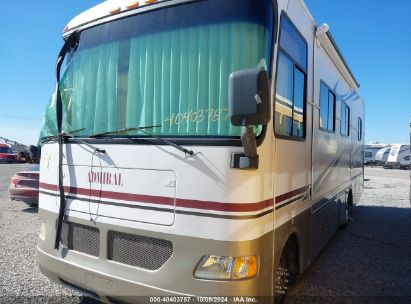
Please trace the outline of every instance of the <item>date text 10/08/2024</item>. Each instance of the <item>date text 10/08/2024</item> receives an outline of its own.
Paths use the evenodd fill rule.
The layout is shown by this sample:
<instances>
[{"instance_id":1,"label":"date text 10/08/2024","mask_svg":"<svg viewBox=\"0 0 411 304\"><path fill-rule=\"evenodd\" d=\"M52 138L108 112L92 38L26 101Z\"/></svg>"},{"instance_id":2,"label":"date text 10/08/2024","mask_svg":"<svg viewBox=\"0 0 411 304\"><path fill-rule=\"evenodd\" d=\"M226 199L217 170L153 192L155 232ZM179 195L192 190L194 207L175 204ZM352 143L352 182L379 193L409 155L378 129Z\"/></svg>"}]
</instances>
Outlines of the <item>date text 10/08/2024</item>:
<instances>
[{"instance_id":1,"label":"date text 10/08/2024","mask_svg":"<svg viewBox=\"0 0 411 304\"><path fill-rule=\"evenodd\" d=\"M220 296L216 297L208 296L201 297L181 296L162 296L158 297L149 297L149 303L259 303L258 299L254 297L246 297L240 296L228 297Z\"/></svg>"}]
</instances>

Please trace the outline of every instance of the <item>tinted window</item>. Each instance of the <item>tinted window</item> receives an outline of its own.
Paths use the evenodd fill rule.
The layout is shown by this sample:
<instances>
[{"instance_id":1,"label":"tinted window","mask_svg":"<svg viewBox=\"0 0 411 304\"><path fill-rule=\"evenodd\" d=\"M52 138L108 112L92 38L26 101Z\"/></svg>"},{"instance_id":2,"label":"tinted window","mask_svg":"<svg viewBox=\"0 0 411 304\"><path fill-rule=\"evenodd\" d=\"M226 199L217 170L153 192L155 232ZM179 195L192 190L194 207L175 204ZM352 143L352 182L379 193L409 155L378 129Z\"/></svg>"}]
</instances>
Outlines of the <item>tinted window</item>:
<instances>
[{"instance_id":1,"label":"tinted window","mask_svg":"<svg viewBox=\"0 0 411 304\"><path fill-rule=\"evenodd\" d=\"M293 137L304 138L304 130L303 126L304 122L304 104L305 82L305 75L298 69L294 69L294 94L293 117Z\"/></svg>"},{"instance_id":2,"label":"tinted window","mask_svg":"<svg viewBox=\"0 0 411 304\"><path fill-rule=\"evenodd\" d=\"M330 131L334 131L335 129L335 106L336 98L334 93L330 91L329 90L328 97L328 128Z\"/></svg>"},{"instance_id":3,"label":"tinted window","mask_svg":"<svg viewBox=\"0 0 411 304\"><path fill-rule=\"evenodd\" d=\"M330 90L325 84L321 82L320 89L320 128L329 131L335 131L335 100L336 98L334 93L330 91Z\"/></svg>"},{"instance_id":4,"label":"tinted window","mask_svg":"<svg viewBox=\"0 0 411 304\"><path fill-rule=\"evenodd\" d=\"M350 110L348 106L343 102L342 101L341 112L341 134L345 136L349 136L349 128L350 114Z\"/></svg>"},{"instance_id":5,"label":"tinted window","mask_svg":"<svg viewBox=\"0 0 411 304\"><path fill-rule=\"evenodd\" d=\"M302 39L301 35L297 32L287 17L283 16L281 20L281 28L280 45L283 50L288 54L305 70L307 70L307 47L306 42Z\"/></svg>"},{"instance_id":6,"label":"tinted window","mask_svg":"<svg viewBox=\"0 0 411 304\"><path fill-rule=\"evenodd\" d=\"M372 157L372 152L370 152L366 151L365 153L364 151L364 156L367 157Z\"/></svg>"},{"instance_id":7,"label":"tinted window","mask_svg":"<svg viewBox=\"0 0 411 304\"><path fill-rule=\"evenodd\" d=\"M276 91L276 133L284 135L291 136L292 128L292 123L291 125L292 118L293 96L293 88L294 82L293 78L294 70L294 65L292 61L287 57L280 52L278 62L278 71Z\"/></svg>"},{"instance_id":8,"label":"tinted window","mask_svg":"<svg viewBox=\"0 0 411 304\"><path fill-rule=\"evenodd\" d=\"M290 137L297 139L301 139L305 137L305 103L306 81L306 65L307 47L303 39L290 22L287 17L282 16L281 27L281 34L280 45L281 49L279 53L277 69L276 95L275 104L275 131L277 135Z\"/></svg>"},{"instance_id":9,"label":"tinted window","mask_svg":"<svg viewBox=\"0 0 411 304\"><path fill-rule=\"evenodd\" d=\"M358 118L358 140L361 141L362 139L362 119L360 118Z\"/></svg>"}]
</instances>

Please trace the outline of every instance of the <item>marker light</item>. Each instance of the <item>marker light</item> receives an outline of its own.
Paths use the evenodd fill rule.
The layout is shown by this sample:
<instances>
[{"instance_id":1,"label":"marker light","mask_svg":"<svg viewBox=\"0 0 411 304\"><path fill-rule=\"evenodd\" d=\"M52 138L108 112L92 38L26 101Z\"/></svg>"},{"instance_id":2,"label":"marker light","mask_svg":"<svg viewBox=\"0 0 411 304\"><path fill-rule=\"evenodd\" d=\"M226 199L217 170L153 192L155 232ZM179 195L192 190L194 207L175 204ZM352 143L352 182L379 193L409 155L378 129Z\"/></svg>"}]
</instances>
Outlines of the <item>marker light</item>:
<instances>
[{"instance_id":1,"label":"marker light","mask_svg":"<svg viewBox=\"0 0 411 304\"><path fill-rule=\"evenodd\" d=\"M146 5L147 4L152 3L157 1L155 0L145 0Z\"/></svg>"},{"instance_id":2,"label":"marker light","mask_svg":"<svg viewBox=\"0 0 411 304\"><path fill-rule=\"evenodd\" d=\"M237 280L246 279L254 277L257 273L257 260L256 256L232 257L209 255L202 258L196 269L194 273L194 277L199 279L220 280Z\"/></svg>"},{"instance_id":3,"label":"marker light","mask_svg":"<svg viewBox=\"0 0 411 304\"><path fill-rule=\"evenodd\" d=\"M125 7L128 9L132 9L135 8L139 6L139 2L133 2L129 4Z\"/></svg>"},{"instance_id":4,"label":"marker light","mask_svg":"<svg viewBox=\"0 0 411 304\"><path fill-rule=\"evenodd\" d=\"M121 11L121 7L116 7L118 8L115 8L111 10L110 11L111 14L116 14L120 12Z\"/></svg>"}]
</instances>

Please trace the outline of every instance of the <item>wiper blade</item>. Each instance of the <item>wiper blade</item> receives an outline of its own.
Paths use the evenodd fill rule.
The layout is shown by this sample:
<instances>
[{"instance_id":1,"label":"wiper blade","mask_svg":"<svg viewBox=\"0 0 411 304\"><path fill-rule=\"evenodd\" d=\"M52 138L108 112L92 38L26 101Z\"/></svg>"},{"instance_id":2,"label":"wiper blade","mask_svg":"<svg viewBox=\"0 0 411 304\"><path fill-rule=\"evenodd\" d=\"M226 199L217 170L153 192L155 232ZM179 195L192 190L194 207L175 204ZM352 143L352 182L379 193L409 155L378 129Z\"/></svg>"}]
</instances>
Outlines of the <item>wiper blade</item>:
<instances>
[{"instance_id":1,"label":"wiper blade","mask_svg":"<svg viewBox=\"0 0 411 304\"><path fill-rule=\"evenodd\" d=\"M161 127L161 125L151 125L153 126L149 126L133 127L120 129L112 131L103 132L94 134L87 137L93 138L102 137L103 137L107 135L111 135L124 134L133 131L140 131L144 129L149 129L154 128Z\"/></svg>"},{"instance_id":2,"label":"wiper blade","mask_svg":"<svg viewBox=\"0 0 411 304\"><path fill-rule=\"evenodd\" d=\"M154 126L149 126L135 127L125 128L113 131L109 131L95 134L88 136L92 138L103 137L107 135L120 134L124 134L133 131L138 131L143 133L149 136L154 139L156 139L181 151L186 154L190 155L190 156L194 155L194 151L186 149L183 147L170 141L146 131L146 129L150 129L154 128L161 127L161 125L152 125Z\"/></svg>"},{"instance_id":3,"label":"wiper blade","mask_svg":"<svg viewBox=\"0 0 411 304\"><path fill-rule=\"evenodd\" d=\"M56 141L58 140L58 135L51 135L40 139L39 143L42 144L47 142ZM80 132L81 131L85 129L86 128L83 128L79 129L67 132L65 131L62 132L65 134L70 134L71 136L72 137L74 133Z\"/></svg>"},{"instance_id":4,"label":"wiper blade","mask_svg":"<svg viewBox=\"0 0 411 304\"><path fill-rule=\"evenodd\" d=\"M70 131L62 131L68 134L71 134L72 135L81 131L85 130L85 128L79 128L81 129L77 129Z\"/></svg>"}]
</instances>

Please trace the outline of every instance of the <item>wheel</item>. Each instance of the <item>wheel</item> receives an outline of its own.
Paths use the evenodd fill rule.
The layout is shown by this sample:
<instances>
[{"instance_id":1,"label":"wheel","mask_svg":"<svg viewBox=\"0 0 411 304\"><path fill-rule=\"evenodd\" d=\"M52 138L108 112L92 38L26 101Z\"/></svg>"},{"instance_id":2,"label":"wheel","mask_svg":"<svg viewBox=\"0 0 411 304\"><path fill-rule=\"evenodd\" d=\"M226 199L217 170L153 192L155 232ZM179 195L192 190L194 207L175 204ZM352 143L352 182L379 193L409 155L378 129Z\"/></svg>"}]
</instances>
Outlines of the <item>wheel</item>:
<instances>
[{"instance_id":1,"label":"wheel","mask_svg":"<svg viewBox=\"0 0 411 304\"><path fill-rule=\"evenodd\" d=\"M347 205L345 205L345 210L344 221L340 226L341 229L345 229L347 227L350 220L350 207Z\"/></svg>"},{"instance_id":2,"label":"wheel","mask_svg":"<svg viewBox=\"0 0 411 304\"><path fill-rule=\"evenodd\" d=\"M274 294L274 304L282 304L284 300L289 287L293 285L296 281L298 273L298 250L296 242L292 237L287 243L284 249L281 257L279 263L276 273L275 279Z\"/></svg>"},{"instance_id":3,"label":"wheel","mask_svg":"<svg viewBox=\"0 0 411 304\"><path fill-rule=\"evenodd\" d=\"M340 226L341 229L345 229L348 225L351 220L351 210L352 210L354 205L353 202L353 196L351 190L348 195L347 201L344 205L345 208L344 213L344 220Z\"/></svg>"},{"instance_id":4,"label":"wheel","mask_svg":"<svg viewBox=\"0 0 411 304\"><path fill-rule=\"evenodd\" d=\"M275 281L275 287L274 302L275 304L279 304L283 303L285 296L287 290L289 286L289 271L287 265L286 259L283 254L280 259L280 261L277 269Z\"/></svg>"}]
</instances>

